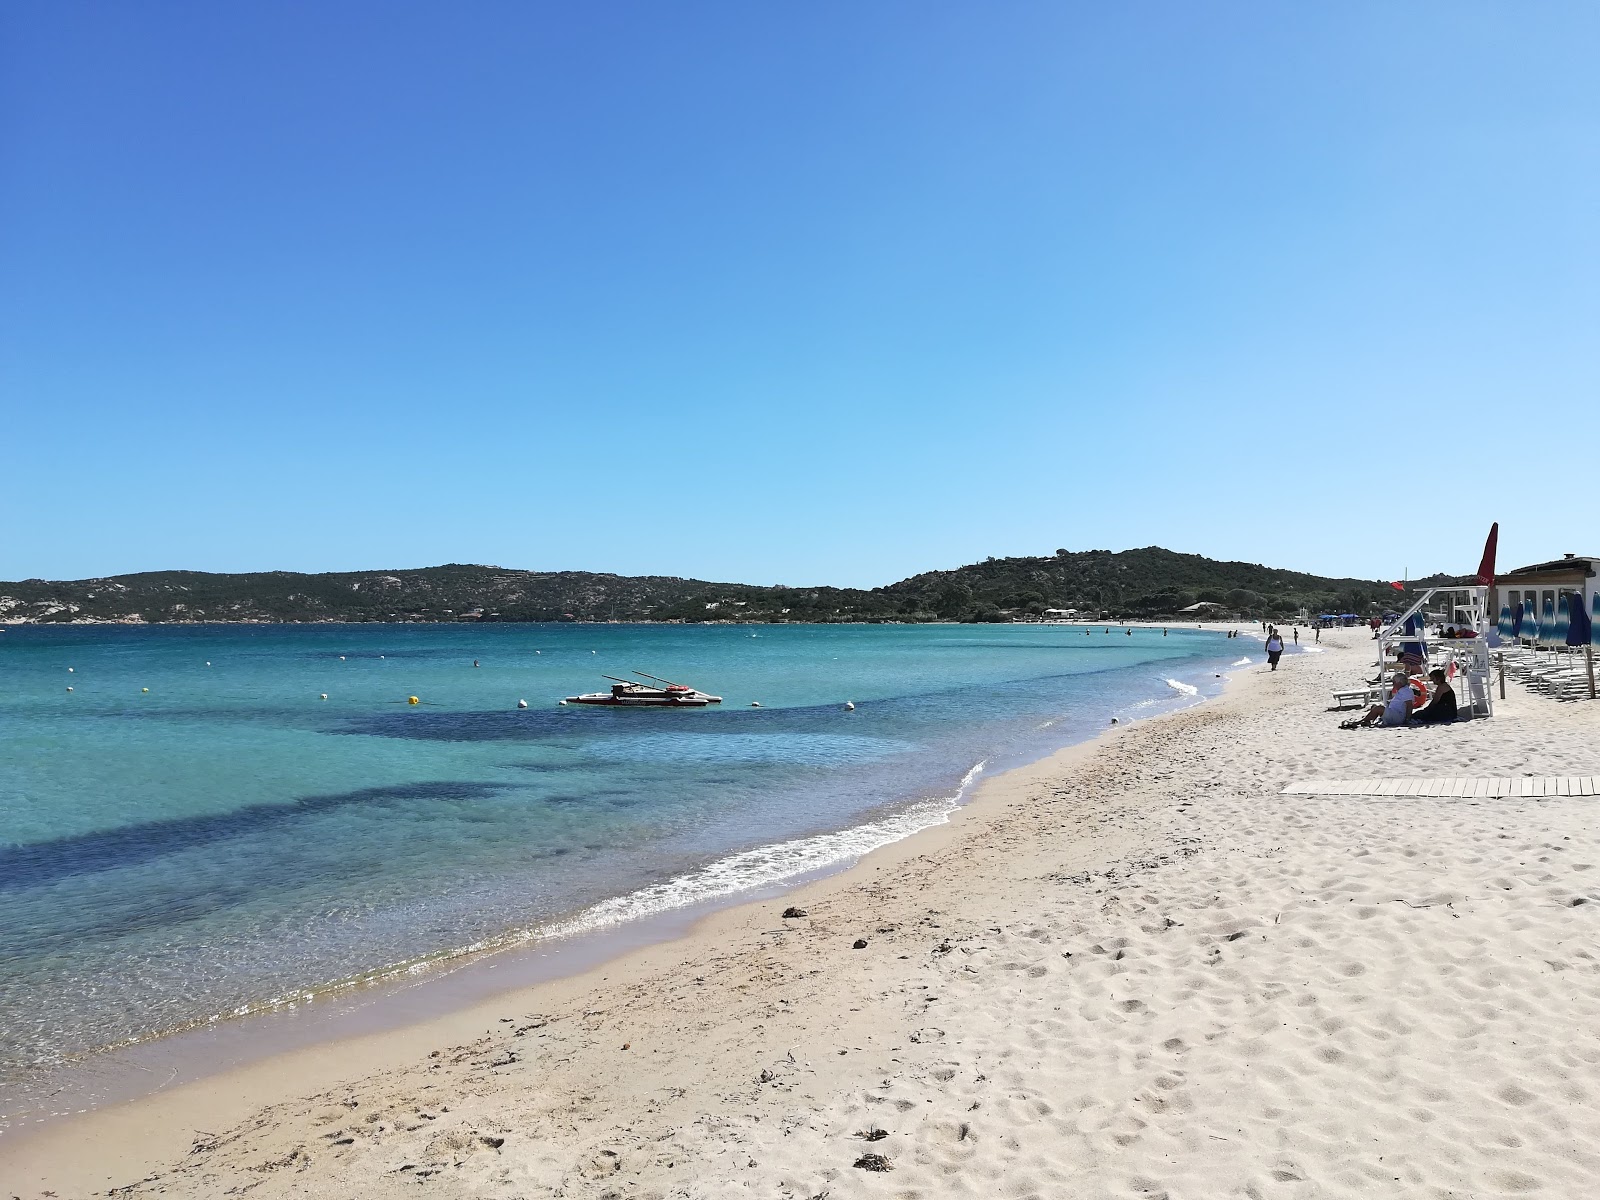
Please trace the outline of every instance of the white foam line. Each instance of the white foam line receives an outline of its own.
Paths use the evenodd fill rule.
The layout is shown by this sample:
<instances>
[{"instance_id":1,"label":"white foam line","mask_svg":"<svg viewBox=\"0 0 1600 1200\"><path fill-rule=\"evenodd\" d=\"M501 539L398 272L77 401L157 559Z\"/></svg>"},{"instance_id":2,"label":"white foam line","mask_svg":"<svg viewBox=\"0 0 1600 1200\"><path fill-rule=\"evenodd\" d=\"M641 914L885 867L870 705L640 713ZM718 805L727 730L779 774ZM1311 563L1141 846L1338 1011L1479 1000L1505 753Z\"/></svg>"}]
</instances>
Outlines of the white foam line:
<instances>
[{"instance_id":1,"label":"white foam line","mask_svg":"<svg viewBox=\"0 0 1600 1200\"><path fill-rule=\"evenodd\" d=\"M234 1008L227 1016L238 1017L264 1011L287 1010L356 987L451 966L468 957L538 941L590 932L789 880L808 873L846 864L874 850L949 820L988 763L982 759L966 772L952 796L931 798L878 821L825 834L763 846L724 857L694 871L600 903L561 921L479 940L453 950L408 963L396 964L313 990L301 990ZM193 1023L204 1024L223 1019L223 1013ZM147 1039L133 1036L118 1045L129 1045Z\"/></svg>"},{"instance_id":2,"label":"white foam line","mask_svg":"<svg viewBox=\"0 0 1600 1200\"><path fill-rule=\"evenodd\" d=\"M1251 665L1253 660L1248 657L1242 657L1233 663L1232 666L1235 667L1247 666Z\"/></svg>"},{"instance_id":3,"label":"white foam line","mask_svg":"<svg viewBox=\"0 0 1600 1200\"><path fill-rule=\"evenodd\" d=\"M1193 696L1198 694L1199 689L1192 685L1184 683L1174 679L1168 678L1163 681L1173 689L1185 695Z\"/></svg>"},{"instance_id":4,"label":"white foam line","mask_svg":"<svg viewBox=\"0 0 1600 1200\"><path fill-rule=\"evenodd\" d=\"M730 855L693 872L596 905L556 925L545 927L532 936L565 936L599 929L773 884L826 868L841 865L933 825L946 823L986 764L984 759L967 772L954 795L924 801L880 821L820 835L777 843Z\"/></svg>"}]
</instances>

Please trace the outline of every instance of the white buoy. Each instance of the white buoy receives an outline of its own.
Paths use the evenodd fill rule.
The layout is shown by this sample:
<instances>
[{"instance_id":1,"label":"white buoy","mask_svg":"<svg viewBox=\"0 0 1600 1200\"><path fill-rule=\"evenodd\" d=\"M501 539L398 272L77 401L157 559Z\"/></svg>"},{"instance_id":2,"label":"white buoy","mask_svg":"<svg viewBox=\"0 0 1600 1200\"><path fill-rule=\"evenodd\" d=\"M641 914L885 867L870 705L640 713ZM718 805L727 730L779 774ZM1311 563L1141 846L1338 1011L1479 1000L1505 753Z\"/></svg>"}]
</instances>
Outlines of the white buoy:
<instances>
[{"instance_id":1,"label":"white buoy","mask_svg":"<svg viewBox=\"0 0 1600 1200\"><path fill-rule=\"evenodd\" d=\"M67 692L73 692L74 688L69 685L66 689Z\"/></svg>"},{"instance_id":2,"label":"white buoy","mask_svg":"<svg viewBox=\"0 0 1600 1200\"><path fill-rule=\"evenodd\" d=\"M750 707L755 708L760 708L763 706L758 702L751 702Z\"/></svg>"},{"instance_id":3,"label":"white buoy","mask_svg":"<svg viewBox=\"0 0 1600 1200\"><path fill-rule=\"evenodd\" d=\"M517 709L525 709L529 706L525 699L519 699L517 703ZM563 699L562 704L566 703Z\"/></svg>"},{"instance_id":4,"label":"white buoy","mask_svg":"<svg viewBox=\"0 0 1600 1200\"><path fill-rule=\"evenodd\" d=\"M68 666L67 671L70 673L74 673L75 668L69 667Z\"/></svg>"},{"instance_id":5,"label":"white buoy","mask_svg":"<svg viewBox=\"0 0 1600 1200\"><path fill-rule=\"evenodd\" d=\"M320 699L324 701L328 699L328 693L320 693Z\"/></svg>"},{"instance_id":6,"label":"white buoy","mask_svg":"<svg viewBox=\"0 0 1600 1200\"><path fill-rule=\"evenodd\" d=\"M141 689L142 693L146 693L150 692L148 687L145 687Z\"/></svg>"},{"instance_id":7,"label":"white buoy","mask_svg":"<svg viewBox=\"0 0 1600 1200\"><path fill-rule=\"evenodd\" d=\"M558 702L560 706L565 706L568 704L568 700L563 699Z\"/></svg>"},{"instance_id":8,"label":"white buoy","mask_svg":"<svg viewBox=\"0 0 1600 1200\"><path fill-rule=\"evenodd\" d=\"M205 664L208 668L209 667L213 664L209 661L211 660L206 660Z\"/></svg>"},{"instance_id":9,"label":"white buoy","mask_svg":"<svg viewBox=\"0 0 1600 1200\"><path fill-rule=\"evenodd\" d=\"M380 659L385 659L387 655L383 655L381 654L379 655Z\"/></svg>"},{"instance_id":10,"label":"white buoy","mask_svg":"<svg viewBox=\"0 0 1600 1200\"><path fill-rule=\"evenodd\" d=\"M848 711L853 711L856 707L852 701L847 701L843 707Z\"/></svg>"},{"instance_id":11,"label":"white buoy","mask_svg":"<svg viewBox=\"0 0 1600 1200\"><path fill-rule=\"evenodd\" d=\"M339 656L340 661L346 661L346 656L340 655L342 656Z\"/></svg>"}]
</instances>

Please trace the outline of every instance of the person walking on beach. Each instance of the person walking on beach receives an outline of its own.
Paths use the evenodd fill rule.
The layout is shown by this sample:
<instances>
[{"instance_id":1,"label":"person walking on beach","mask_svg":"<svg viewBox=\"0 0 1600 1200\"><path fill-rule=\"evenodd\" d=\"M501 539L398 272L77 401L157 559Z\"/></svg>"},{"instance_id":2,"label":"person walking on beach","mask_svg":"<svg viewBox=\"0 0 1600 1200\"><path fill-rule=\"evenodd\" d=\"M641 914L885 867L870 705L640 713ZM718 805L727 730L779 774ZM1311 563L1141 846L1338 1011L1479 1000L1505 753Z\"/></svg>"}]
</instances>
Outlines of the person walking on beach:
<instances>
[{"instance_id":1,"label":"person walking on beach","mask_svg":"<svg viewBox=\"0 0 1600 1200\"><path fill-rule=\"evenodd\" d=\"M1294 644L1298 645L1298 624L1292 627Z\"/></svg>"},{"instance_id":2,"label":"person walking on beach","mask_svg":"<svg viewBox=\"0 0 1600 1200\"><path fill-rule=\"evenodd\" d=\"M1271 670L1277 671L1279 660L1284 648L1284 643L1277 631L1273 629L1270 633L1266 643L1266 649Z\"/></svg>"}]
</instances>

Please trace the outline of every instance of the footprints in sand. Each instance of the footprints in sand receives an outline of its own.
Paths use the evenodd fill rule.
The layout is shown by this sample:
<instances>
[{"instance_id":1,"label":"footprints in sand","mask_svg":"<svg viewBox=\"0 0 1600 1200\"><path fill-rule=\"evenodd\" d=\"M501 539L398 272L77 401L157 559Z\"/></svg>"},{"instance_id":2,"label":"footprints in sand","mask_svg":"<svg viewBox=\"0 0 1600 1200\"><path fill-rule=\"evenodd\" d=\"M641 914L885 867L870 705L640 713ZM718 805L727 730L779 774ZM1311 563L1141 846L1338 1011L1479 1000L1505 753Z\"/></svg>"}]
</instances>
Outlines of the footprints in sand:
<instances>
[{"instance_id":1,"label":"footprints in sand","mask_svg":"<svg viewBox=\"0 0 1600 1200\"><path fill-rule=\"evenodd\" d=\"M1600 1162L1596 1130L1573 1111L1600 1087L1600 1048L1577 1060L1561 1031L1600 1009L1600 962L1588 953L1586 924L1560 932L1550 923L1589 920L1588 904L1572 905L1574 866L1539 863L1549 878L1497 877L1503 857L1453 851L1485 844L1504 813L1459 817L1450 842L1416 854L1402 838L1387 847L1370 810L1334 803L1281 854L1264 854L1247 839L1131 893L1112 885L1048 926L1018 922L969 937L946 927L946 953L927 956L944 1003L938 1045L919 1028L907 1047L939 1057L902 1060L895 1091L909 1090L883 1152L895 1163L897 1195L937 1198L955 1177L984 1194L1282 1198L1499 1192L1570 1194ZM1025 1150L1026 1181L1002 1149L996 1125ZM1535 839L1513 840L1506 855L1526 860ZM1006 980L1003 1008L992 1005L996 977ZM1276 851L1285 845L1281 830L1260 832ZM1555 977L1581 979L1574 988L1550 986ZM1359 836L1367 841L1359 857L1346 848ZM1500 878L1524 900L1504 900ZM1534 951L1561 942L1560 957ZM1305 879L1306 862L1328 868Z\"/></svg>"}]
</instances>

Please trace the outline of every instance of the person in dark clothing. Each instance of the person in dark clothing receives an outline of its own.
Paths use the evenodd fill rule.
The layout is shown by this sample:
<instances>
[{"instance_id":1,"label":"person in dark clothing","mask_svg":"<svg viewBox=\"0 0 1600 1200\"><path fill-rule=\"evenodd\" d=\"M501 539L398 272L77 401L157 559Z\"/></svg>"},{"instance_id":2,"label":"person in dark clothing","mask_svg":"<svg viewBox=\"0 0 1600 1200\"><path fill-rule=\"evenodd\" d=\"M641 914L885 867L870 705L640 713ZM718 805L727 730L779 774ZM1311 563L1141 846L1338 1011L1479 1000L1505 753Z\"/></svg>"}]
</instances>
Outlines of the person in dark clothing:
<instances>
[{"instance_id":1,"label":"person in dark clothing","mask_svg":"<svg viewBox=\"0 0 1600 1200\"><path fill-rule=\"evenodd\" d=\"M1426 706L1413 712L1411 716L1412 720L1419 723L1446 723L1455 721L1458 716L1457 698L1442 669L1434 669L1428 673L1434 689L1432 697Z\"/></svg>"},{"instance_id":2,"label":"person in dark clothing","mask_svg":"<svg viewBox=\"0 0 1600 1200\"><path fill-rule=\"evenodd\" d=\"M1271 670L1277 671L1279 660L1284 648L1284 644L1278 632L1274 627L1270 633L1265 645Z\"/></svg>"}]
</instances>

